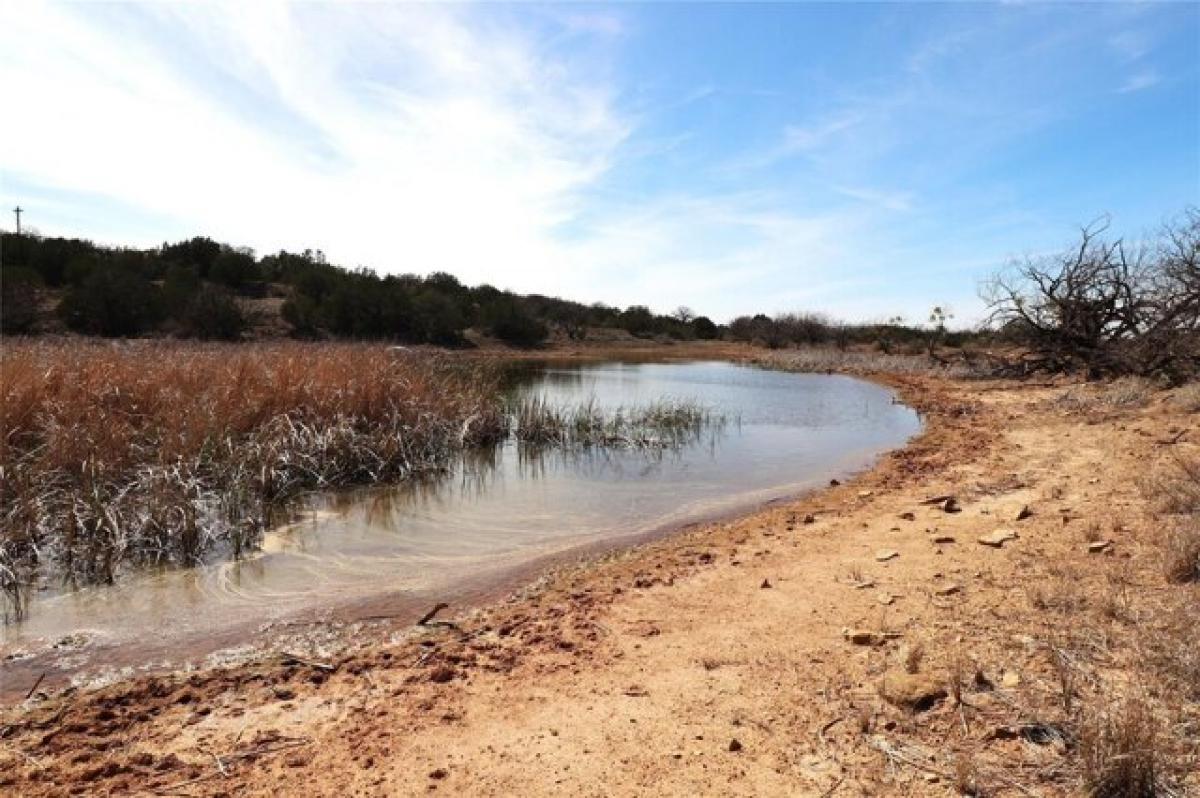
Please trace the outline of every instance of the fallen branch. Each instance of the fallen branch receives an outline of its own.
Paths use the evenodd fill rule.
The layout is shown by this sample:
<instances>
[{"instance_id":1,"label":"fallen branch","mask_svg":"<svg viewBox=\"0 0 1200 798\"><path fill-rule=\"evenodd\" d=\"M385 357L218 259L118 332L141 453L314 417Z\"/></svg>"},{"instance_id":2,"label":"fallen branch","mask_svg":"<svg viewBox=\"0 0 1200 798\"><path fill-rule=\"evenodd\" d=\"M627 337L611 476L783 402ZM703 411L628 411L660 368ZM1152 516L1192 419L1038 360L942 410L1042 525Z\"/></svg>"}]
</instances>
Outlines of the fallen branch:
<instances>
[{"instance_id":1,"label":"fallen branch","mask_svg":"<svg viewBox=\"0 0 1200 798\"><path fill-rule=\"evenodd\" d=\"M44 679L47 673L43 671L25 695L25 699L27 700L33 695Z\"/></svg>"},{"instance_id":2,"label":"fallen branch","mask_svg":"<svg viewBox=\"0 0 1200 798\"><path fill-rule=\"evenodd\" d=\"M439 612L449 607L449 604L443 602L439 602L416 622L418 626L425 626L429 624Z\"/></svg>"},{"instance_id":3,"label":"fallen branch","mask_svg":"<svg viewBox=\"0 0 1200 798\"><path fill-rule=\"evenodd\" d=\"M845 716L838 716L829 721L820 728L818 732L818 737L822 743L828 745L828 743L825 737L825 733L831 729L835 725L845 719Z\"/></svg>"}]
</instances>

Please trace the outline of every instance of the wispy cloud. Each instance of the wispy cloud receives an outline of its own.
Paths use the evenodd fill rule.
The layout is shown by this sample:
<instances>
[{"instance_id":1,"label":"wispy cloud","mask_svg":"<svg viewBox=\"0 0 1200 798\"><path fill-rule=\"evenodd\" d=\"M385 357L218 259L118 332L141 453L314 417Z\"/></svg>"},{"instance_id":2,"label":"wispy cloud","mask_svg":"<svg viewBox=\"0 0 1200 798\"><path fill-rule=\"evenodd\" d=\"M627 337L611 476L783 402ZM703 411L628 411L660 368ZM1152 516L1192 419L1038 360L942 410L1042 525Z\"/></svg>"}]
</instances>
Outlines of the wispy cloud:
<instances>
[{"instance_id":1,"label":"wispy cloud","mask_svg":"<svg viewBox=\"0 0 1200 798\"><path fill-rule=\"evenodd\" d=\"M458 9L370 6L351 11L254 3L219 6L150 6L99 20L85 7L33 5L7 17L6 45L0 57L8 100L23 111L21 124L5 124L0 132L0 169L51 188L99 193L123 204L155 209L179 221L179 228L268 247L323 246L335 257L388 269L450 269L477 279L500 260L538 270L553 269L552 230L575 213L580 192L604 174L629 129L614 101L612 86L591 79L592 70L544 52L520 28L470 17ZM247 115L238 98L257 108Z\"/></svg>"},{"instance_id":2,"label":"wispy cloud","mask_svg":"<svg viewBox=\"0 0 1200 798\"><path fill-rule=\"evenodd\" d=\"M834 186L834 190L840 194L865 203L893 211L909 211L913 209L914 203L914 195L910 192L892 191L866 187Z\"/></svg>"},{"instance_id":3,"label":"wispy cloud","mask_svg":"<svg viewBox=\"0 0 1200 798\"><path fill-rule=\"evenodd\" d=\"M1148 69L1136 73L1124 81L1117 89L1117 93L1123 94L1136 92L1153 87L1161 82L1161 77L1154 69Z\"/></svg>"},{"instance_id":4,"label":"wispy cloud","mask_svg":"<svg viewBox=\"0 0 1200 798\"><path fill-rule=\"evenodd\" d=\"M373 4L288 4L268 0L248 4L0 4L0 80L10 114L0 126L0 199L30 208L26 220L53 232L145 245L199 232L266 251L319 246L337 262L390 272L447 270L467 281L618 304L647 303L663 311L683 302L720 320L738 313L810 307L861 318L906 312L916 319L932 301L954 303L961 321L972 320L974 279L1016 247L1049 243L1098 209L1158 196L1151 176L1104 177L1078 142L1112 141L1087 115L1170 77L1169 90L1196 82L1173 63L1189 53L1173 31L1195 14L1105 6L1085 9L920 6L920 25L886 7L846 11L850 23L838 29L837 10L713 7L684 24L684 11L632 7ZM1156 142L1161 119L1138 119L1142 136ZM1168 119L1196 128L1184 105ZM786 36L773 35L784 18L796 21Z\"/></svg>"},{"instance_id":5,"label":"wispy cloud","mask_svg":"<svg viewBox=\"0 0 1200 798\"><path fill-rule=\"evenodd\" d=\"M782 154L795 154L817 149L829 143L838 136L863 123L866 115L861 111L840 111L809 125L789 125L784 130L781 150Z\"/></svg>"},{"instance_id":6,"label":"wispy cloud","mask_svg":"<svg viewBox=\"0 0 1200 798\"><path fill-rule=\"evenodd\" d=\"M1126 30L1117 33L1108 38L1108 43L1112 50L1124 61L1137 61L1151 51L1151 41L1149 36L1145 31L1137 30Z\"/></svg>"}]
</instances>

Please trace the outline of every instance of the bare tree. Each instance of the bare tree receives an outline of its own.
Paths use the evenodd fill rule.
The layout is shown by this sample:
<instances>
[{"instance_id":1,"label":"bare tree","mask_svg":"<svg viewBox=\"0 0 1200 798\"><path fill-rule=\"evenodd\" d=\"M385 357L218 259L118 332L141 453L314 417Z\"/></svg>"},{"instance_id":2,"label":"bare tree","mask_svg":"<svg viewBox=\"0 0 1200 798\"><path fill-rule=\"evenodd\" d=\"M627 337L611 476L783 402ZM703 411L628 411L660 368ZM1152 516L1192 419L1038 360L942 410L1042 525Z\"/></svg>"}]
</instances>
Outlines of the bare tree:
<instances>
[{"instance_id":1,"label":"bare tree","mask_svg":"<svg viewBox=\"0 0 1200 798\"><path fill-rule=\"evenodd\" d=\"M674 319L683 324L689 324L696 316L695 312L690 307L680 305L671 315Z\"/></svg>"},{"instance_id":2,"label":"bare tree","mask_svg":"<svg viewBox=\"0 0 1200 798\"><path fill-rule=\"evenodd\" d=\"M1200 319L1200 295L1196 289L1197 248L1200 244L1200 224L1196 212L1189 212L1186 223L1167 225L1156 247L1126 244L1123 239L1106 240L1107 218L1080 229L1080 244L1065 252L1016 261L986 284L983 297L990 307L989 321L1011 333L1039 358L1038 366L1054 371L1085 370L1090 378L1120 374L1159 376L1178 382L1197 372L1197 324Z\"/></svg>"}]
</instances>

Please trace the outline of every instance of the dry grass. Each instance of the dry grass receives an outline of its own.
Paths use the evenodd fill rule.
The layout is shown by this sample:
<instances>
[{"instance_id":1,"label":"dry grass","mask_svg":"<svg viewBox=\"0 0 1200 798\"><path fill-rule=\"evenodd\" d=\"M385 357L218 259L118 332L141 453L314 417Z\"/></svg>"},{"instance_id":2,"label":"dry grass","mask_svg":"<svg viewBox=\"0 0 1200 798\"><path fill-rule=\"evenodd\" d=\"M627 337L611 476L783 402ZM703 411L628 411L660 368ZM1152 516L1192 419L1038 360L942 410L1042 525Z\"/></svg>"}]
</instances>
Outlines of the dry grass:
<instances>
[{"instance_id":1,"label":"dry grass","mask_svg":"<svg viewBox=\"0 0 1200 798\"><path fill-rule=\"evenodd\" d=\"M1091 798L1153 798L1159 794L1160 758L1159 724L1149 704L1137 696L1099 703L1089 708L1080 727L1079 738L1079 756L1085 788Z\"/></svg>"},{"instance_id":2,"label":"dry grass","mask_svg":"<svg viewBox=\"0 0 1200 798\"><path fill-rule=\"evenodd\" d=\"M984 373L982 369L977 369L964 362L940 363L926 355L888 354L876 351L843 350L830 347L807 347L768 353L756 358L754 362L772 369L802 373L905 374L933 374L953 378L980 376Z\"/></svg>"},{"instance_id":3,"label":"dry grass","mask_svg":"<svg viewBox=\"0 0 1200 798\"><path fill-rule=\"evenodd\" d=\"M1200 460L1177 455L1173 460L1153 472L1142 482L1141 487L1162 526L1161 545L1164 574L1169 581L1175 583L1200 582Z\"/></svg>"},{"instance_id":4,"label":"dry grass","mask_svg":"<svg viewBox=\"0 0 1200 798\"><path fill-rule=\"evenodd\" d=\"M221 545L236 553L255 542L272 504L301 490L404 477L445 467L453 452L503 437L508 424L494 374L434 357L396 353L375 345L282 343L239 346L146 342L116 344L6 341L0 361L0 501L0 585L10 600L9 612L21 612L20 588L34 570L54 570L77 582L109 582L126 563L193 563Z\"/></svg>"},{"instance_id":5,"label":"dry grass","mask_svg":"<svg viewBox=\"0 0 1200 798\"><path fill-rule=\"evenodd\" d=\"M1200 413L1200 382L1192 382L1174 390L1170 398L1170 402L1187 412L1194 413Z\"/></svg>"},{"instance_id":6,"label":"dry grass","mask_svg":"<svg viewBox=\"0 0 1200 798\"><path fill-rule=\"evenodd\" d=\"M1200 518L1192 517L1173 522L1164 537L1163 554L1163 571L1169 582L1177 583L1200 582Z\"/></svg>"},{"instance_id":7,"label":"dry grass","mask_svg":"<svg viewBox=\"0 0 1200 798\"><path fill-rule=\"evenodd\" d=\"M606 412L593 404L557 409L539 400L505 401L501 366L375 345L278 343L230 346L159 341L112 344L75 342L6 342L0 361L0 592L5 616L20 616L33 576L60 576L70 583L109 583L126 567L149 564L191 565L214 556L238 556L255 546L278 504L303 491L399 480L442 471L467 450L496 444L510 435L530 447L666 449L686 444L718 420L698 405L676 401Z\"/></svg>"},{"instance_id":8,"label":"dry grass","mask_svg":"<svg viewBox=\"0 0 1200 798\"><path fill-rule=\"evenodd\" d=\"M1193 516L1200 515L1200 459L1177 456L1171 461L1151 473L1141 486L1143 491L1148 497L1155 512L1167 516Z\"/></svg>"},{"instance_id":9,"label":"dry grass","mask_svg":"<svg viewBox=\"0 0 1200 798\"><path fill-rule=\"evenodd\" d=\"M1056 403L1059 407L1070 412L1085 412L1095 410L1142 407L1147 403L1156 390L1154 383L1143 378L1133 377L1124 377L1105 383L1092 383L1074 386L1057 398Z\"/></svg>"}]
</instances>

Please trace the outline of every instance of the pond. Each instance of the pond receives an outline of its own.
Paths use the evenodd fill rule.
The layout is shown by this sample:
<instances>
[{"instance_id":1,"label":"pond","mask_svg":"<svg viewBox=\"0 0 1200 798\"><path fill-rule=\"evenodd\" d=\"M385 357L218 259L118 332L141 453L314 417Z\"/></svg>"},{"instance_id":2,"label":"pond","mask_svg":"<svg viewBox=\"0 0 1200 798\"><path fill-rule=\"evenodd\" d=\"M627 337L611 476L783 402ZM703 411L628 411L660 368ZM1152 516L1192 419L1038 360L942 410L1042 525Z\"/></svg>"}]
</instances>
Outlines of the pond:
<instances>
[{"instance_id":1,"label":"pond","mask_svg":"<svg viewBox=\"0 0 1200 798\"><path fill-rule=\"evenodd\" d=\"M511 390L518 396L543 396L550 404L568 406L590 401L605 409L643 405L667 398L699 402L724 422L709 424L679 447L663 449L585 448L534 450L511 443L466 457L438 479L309 497L295 507L288 522L266 533L260 550L243 561L132 576L114 585L34 598L27 620L3 629L4 651L31 650L65 638L85 638L107 648L154 643L156 651L168 651L174 641L256 627L318 607L377 606L381 597L460 600L482 585L493 584L556 555L626 545L698 521L730 515L822 485L870 465L880 453L901 446L921 428L917 414L879 385L843 376L784 373L723 362L661 363L541 363L517 369Z\"/></svg>"}]
</instances>

